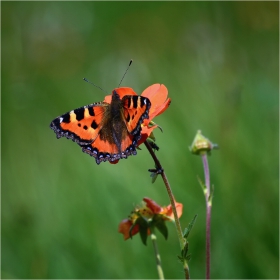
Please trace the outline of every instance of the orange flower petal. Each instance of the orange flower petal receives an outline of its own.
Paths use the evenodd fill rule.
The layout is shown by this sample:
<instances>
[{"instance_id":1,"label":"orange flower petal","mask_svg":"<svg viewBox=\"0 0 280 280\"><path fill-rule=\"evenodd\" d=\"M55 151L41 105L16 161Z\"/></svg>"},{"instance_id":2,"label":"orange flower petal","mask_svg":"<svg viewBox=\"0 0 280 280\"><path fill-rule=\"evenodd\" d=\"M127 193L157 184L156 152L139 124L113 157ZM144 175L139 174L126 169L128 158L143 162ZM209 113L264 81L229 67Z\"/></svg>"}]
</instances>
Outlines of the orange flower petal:
<instances>
[{"instance_id":1,"label":"orange flower petal","mask_svg":"<svg viewBox=\"0 0 280 280\"><path fill-rule=\"evenodd\" d=\"M149 98L152 104L149 113L149 121L153 119L156 116L162 113L167 109L170 104L171 100L169 97L167 100L168 91L166 87L162 84L155 84L145 89L141 95L142 96Z\"/></svg>"},{"instance_id":2,"label":"orange flower petal","mask_svg":"<svg viewBox=\"0 0 280 280\"><path fill-rule=\"evenodd\" d=\"M130 238L130 229L132 225L133 225L131 220L127 219L124 219L119 225L118 232L122 233L124 237L125 241L126 240ZM131 233L131 237L139 232L139 225L135 225L132 230Z\"/></svg>"},{"instance_id":3,"label":"orange flower petal","mask_svg":"<svg viewBox=\"0 0 280 280\"><path fill-rule=\"evenodd\" d=\"M105 96L103 103L104 102L111 104L109 103L111 103L112 95L109 95Z\"/></svg>"},{"instance_id":4,"label":"orange flower petal","mask_svg":"<svg viewBox=\"0 0 280 280\"><path fill-rule=\"evenodd\" d=\"M182 215L183 209L183 204L176 202L175 201L175 205L177 212L178 217L179 219ZM174 214L173 214L171 205L169 205L164 209L165 211L165 215L169 217L173 220L174 220Z\"/></svg>"},{"instance_id":5,"label":"orange flower petal","mask_svg":"<svg viewBox=\"0 0 280 280\"><path fill-rule=\"evenodd\" d=\"M126 95L137 95L132 88L126 87L122 87L120 88L116 88L112 91L116 90L121 99ZM105 95L104 102L111 103L112 95L107 95L106 97Z\"/></svg>"},{"instance_id":6,"label":"orange flower petal","mask_svg":"<svg viewBox=\"0 0 280 280\"><path fill-rule=\"evenodd\" d=\"M153 103L157 104L161 104L164 103L167 97L168 93L168 91L166 87L162 84L154 84L145 89L141 95L142 96L149 98L149 99L153 105Z\"/></svg>"},{"instance_id":7,"label":"orange flower petal","mask_svg":"<svg viewBox=\"0 0 280 280\"><path fill-rule=\"evenodd\" d=\"M169 97L161 106L157 106L155 110L150 114L149 115L149 121L150 121L155 117L163 113L169 106L171 102L171 100Z\"/></svg>"},{"instance_id":8,"label":"orange flower petal","mask_svg":"<svg viewBox=\"0 0 280 280\"><path fill-rule=\"evenodd\" d=\"M143 198L144 199L142 200L146 202L146 206L150 209L151 209L154 214L158 214L162 211L162 207L160 206L154 201L148 198Z\"/></svg>"},{"instance_id":9,"label":"orange flower petal","mask_svg":"<svg viewBox=\"0 0 280 280\"><path fill-rule=\"evenodd\" d=\"M115 90L116 90L120 97L121 100L124 96L129 95L137 95L137 94L132 88L126 87L122 87L114 89Z\"/></svg>"}]
</instances>

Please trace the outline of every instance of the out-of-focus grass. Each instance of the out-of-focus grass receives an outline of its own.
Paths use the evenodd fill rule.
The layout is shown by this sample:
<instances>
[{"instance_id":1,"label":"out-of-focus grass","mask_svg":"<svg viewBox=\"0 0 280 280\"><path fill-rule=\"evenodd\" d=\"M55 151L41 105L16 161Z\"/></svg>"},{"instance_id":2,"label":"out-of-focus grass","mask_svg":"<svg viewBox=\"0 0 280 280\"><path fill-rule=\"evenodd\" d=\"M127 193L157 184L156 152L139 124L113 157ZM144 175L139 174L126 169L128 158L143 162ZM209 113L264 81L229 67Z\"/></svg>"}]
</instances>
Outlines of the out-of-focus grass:
<instances>
[{"instance_id":1,"label":"out-of-focus grass","mask_svg":"<svg viewBox=\"0 0 280 280\"><path fill-rule=\"evenodd\" d=\"M157 278L151 243L144 247L138 236L125 242L117 231L118 225L146 195L166 206L169 202L160 178L152 186L147 169L154 166L144 146L137 156L113 165L107 163L97 166L92 158L82 153L77 145L65 139L57 140L48 126L52 119L72 109L94 102L103 100L105 94L81 80L85 76L109 92L118 85L130 58L135 60L122 85L129 86L139 93L152 83L162 83L167 86L172 103L169 109L155 120L163 127L164 133L156 131L157 143L160 147L158 154L167 174L177 201L184 203L183 228L198 213L198 218L189 240L192 257L190 264L192 278L204 278L205 217L204 198L196 178L203 175L201 160L189 153L188 149L198 128L221 148L210 156L211 181L215 186L212 229L212 278L276 278L279 274L279 257L278 122L279 2L2 2L2 108L2 266L2 278ZM159 246L166 278L183 278L182 268L177 260L179 246L174 227L170 223L168 242L159 236Z\"/></svg>"}]
</instances>

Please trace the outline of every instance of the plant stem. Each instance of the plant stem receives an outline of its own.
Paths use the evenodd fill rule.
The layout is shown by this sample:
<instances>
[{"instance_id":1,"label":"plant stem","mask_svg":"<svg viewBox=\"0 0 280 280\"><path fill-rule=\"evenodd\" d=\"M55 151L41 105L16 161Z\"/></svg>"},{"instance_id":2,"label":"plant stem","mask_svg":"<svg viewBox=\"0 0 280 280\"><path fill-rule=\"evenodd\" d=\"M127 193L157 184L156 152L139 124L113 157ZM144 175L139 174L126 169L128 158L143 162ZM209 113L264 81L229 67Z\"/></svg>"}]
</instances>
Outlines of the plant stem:
<instances>
[{"instance_id":1,"label":"plant stem","mask_svg":"<svg viewBox=\"0 0 280 280\"><path fill-rule=\"evenodd\" d=\"M206 153L204 153L203 155L202 153L202 158L204 170L205 180L205 184L206 188L204 194L205 194L206 206L206 279L210 279L210 244L211 224L211 216L212 200L210 194L210 175L208 162Z\"/></svg>"},{"instance_id":2,"label":"plant stem","mask_svg":"<svg viewBox=\"0 0 280 280\"><path fill-rule=\"evenodd\" d=\"M185 273L185 279L190 279L189 268L188 264L186 260L184 260L183 265L183 266Z\"/></svg>"},{"instance_id":3,"label":"plant stem","mask_svg":"<svg viewBox=\"0 0 280 280\"><path fill-rule=\"evenodd\" d=\"M151 155L155 163L157 169L162 171L160 173L163 179L170 201L172 209L172 211L174 215L175 224L180 245L181 250L183 250L185 245L186 240L185 239L183 236L183 235L181 227L177 213L175 203L175 199L173 194L169 183L166 175L159 161L150 145L146 140L144 143Z\"/></svg>"},{"instance_id":4,"label":"plant stem","mask_svg":"<svg viewBox=\"0 0 280 280\"><path fill-rule=\"evenodd\" d=\"M146 140L144 143L151 155L155 163L157 169L161 175L165 185L170 201L172 209L172 211L174 215L175 225L180 245L181 251L184 250L184 249L187 244L187 242L183 235L176 208L175 202L176 202L166 175L161 165L152 148L149 143ZM190 279L190 275L188 263L186 259L183 262L183 266L185 273L185 279Z\"/></svg>"},{"instance_id":5,"label":"plant stem","mask_svg":"<svg viewBox=\"0 0 280 280\"><path fill-rule=\"evenodd\" d=\"M149 228L151 229L151 238L154 250L156 261L157 269L159 277L159 279L164 279L164 276L162 268L160 255L158 250L157 241L156 243L157 238L154 232L154 229L153 228Z\"/></svg>"},{"instance_id":6,"label":"plant stem","mask_svg":"<svg viewBox=\"0 0 280 280\"><path fill-rule=\"evenodd\" d=\"M169 198L172 210L174 216L175 224L176 229L180 245L181 251L185 248L186 243L186 239L184 237L181 226L178 216L175 203L175 199L171 189L171 187L168 181L165 173L161 165L152 148L149 143L145 140L145 145L150 153L155 163L157 169L160 170L160 174L162 178L166 188ZM190 279L190 273L188 264L186 260L184 260L183 265L185 273L185 277L186 279Z\"/></svg>"}]
</instances>

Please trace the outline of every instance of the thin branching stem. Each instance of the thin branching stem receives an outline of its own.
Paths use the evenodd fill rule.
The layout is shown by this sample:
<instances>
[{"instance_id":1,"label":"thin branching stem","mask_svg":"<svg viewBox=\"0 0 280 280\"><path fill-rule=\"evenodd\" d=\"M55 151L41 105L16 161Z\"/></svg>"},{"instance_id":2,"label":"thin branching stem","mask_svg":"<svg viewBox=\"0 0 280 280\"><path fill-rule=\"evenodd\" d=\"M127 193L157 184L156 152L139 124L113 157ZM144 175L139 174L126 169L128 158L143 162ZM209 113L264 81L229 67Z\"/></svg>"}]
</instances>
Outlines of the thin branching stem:
<instances>
[{"instance_id":1,"label":"thin branching stem","mask_svg":"<svg viewBox=\"0 0 280 280\"><path fill-rule=\"evenodd\" d=\"M151 226L150 230L151 228L151 238L154 250L156 260L156 264L159 277L160 280L164 279L163 268L162 270L161 260L157 244L157 238L154 232L154 230Z\"/></svg>"},{"instance_id":2,"label":"thin branching stem","mask_svg":"<svg viewBox=\"0 0 280 280\"><path fill-rule=\"evenodd\" d=\"M166 175L161 165L152 148L149 143L145 140L145 145L150 153L155 163L157 170L159 170L166 188L170 201L172 209L172 211L174 215L175 224L178 237L180 245L181 250L183 250L185 246L186 242L186 241L183 235L177 212L175 202L176 202ZM183 264L184 269L185 273L185 279L190 279L189 267L187 261L185 260Z\"/></svg>"},{"instance_id":3,"label":"thin branching stem","mask_svg":"<svg viewBox=\"0 0 280 280\"><path fill-rule=\"evenodd\" d=\"M174 215L175 224L180 245L181 250L183 250L185 245L185 241L179 220L176 208L174 195L173 195L170 184L169 183L166 175L161 165L152 148L148 142L146 141L144 142L154 161L157 169L162 171L160 173L163 179L170 201L172 209L172 211Z\"/></svg>"},{"instance_id":4,"label":"thin branching stem","mask_svg":"<svg viewBox=\"0 0 280 280\"><path fill-rule=\"evenodd\" d=\"M189 268L188 263L185 259L183 263L183 264L185 275L185 279L190 279Z\"/></svg>"},{"instance_id":5,"label":"thin branching stem","mask_svg":"<svg viewBox=\"0 0 280 280\"><path fill-rule=\"evenodd\" d=\"M210 279L210 257L211 259L210 252L210 247L211 243L210 239L211 237L211 215L212 201L210 193L210 175L208 162L207 155L205 152L203 155L202 153L202 158L204 170L205 180L205 184L206 188L205 190L206 210L206 279Z\"/></svg>"}]
</instances>

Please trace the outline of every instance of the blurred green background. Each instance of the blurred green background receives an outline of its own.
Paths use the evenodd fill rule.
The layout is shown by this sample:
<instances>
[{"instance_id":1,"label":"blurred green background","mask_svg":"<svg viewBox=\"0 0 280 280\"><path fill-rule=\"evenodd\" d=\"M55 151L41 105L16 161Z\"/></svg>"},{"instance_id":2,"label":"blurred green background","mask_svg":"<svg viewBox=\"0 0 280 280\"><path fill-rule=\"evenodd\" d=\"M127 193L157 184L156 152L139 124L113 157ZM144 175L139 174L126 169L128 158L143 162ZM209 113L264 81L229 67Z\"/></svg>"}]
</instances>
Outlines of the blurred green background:
<instances>
[{"instance_id":1,"label":"blurred green background","mask_svg":"<svg viewBox=\"0 0 280 280\"><path fill-rule=\"evenodd\" d=\"M184 204L184 212L181 221L184 228L197 213L198 218L189 240L191 253L190 272L192 278L205 278L205 198L197 181L197 175L203 178L202 162L199 157L191 155L188 149L198 129L221 148L209 158L211 182L215 187L212 217L212 278L279 278L279 161L278 85L279 69L279 2L1 2L2 32L2 108L2 227L1 258L2 278L158 278L151 242L143 246L138 235L126 242L117 231L118 225L144 197L149 197L164 205L170 204L161 178L152 184L147 170L154 167L153 161L143 145L137 156L121 161L116 165L105 163L96 166L95 160L82 152L79 146L66 139L57 140L49 125L55 117L78 107L103 100L104 93L81 79L85 76L108 92L117 87L130 59L135 60L121 85L131 87L139 94L151 84L160 83L167 85L172 102L169 109L155 120L165 130L155 132L159 148L158 156L166 172L176 199ZM158 235L159 248L166 278L183 278L183 269L177 258L179 247L174 225L169 223L169 241Z\"/></svg>"}]
</instances>

